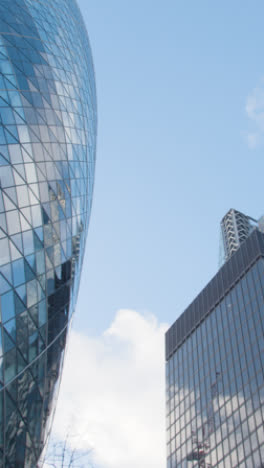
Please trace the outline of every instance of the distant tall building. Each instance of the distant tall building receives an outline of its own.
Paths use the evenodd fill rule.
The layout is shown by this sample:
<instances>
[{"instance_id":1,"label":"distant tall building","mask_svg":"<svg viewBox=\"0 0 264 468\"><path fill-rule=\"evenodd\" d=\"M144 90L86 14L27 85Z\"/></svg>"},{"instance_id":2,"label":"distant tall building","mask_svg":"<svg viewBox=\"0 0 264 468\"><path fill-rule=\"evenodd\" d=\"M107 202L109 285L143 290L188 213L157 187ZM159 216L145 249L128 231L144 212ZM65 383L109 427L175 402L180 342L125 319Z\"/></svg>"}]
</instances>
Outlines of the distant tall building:
<instances>
[{"instance_id":1,"label":"distant tall building","mask_svg":"<svg viewBox=\"0 0 264 468\"><path fill-rule=\"evenodd\" d=\"M235 251L239 248L241 244L249 235L256 227L262 231L263 231L263 217L258 220L256 220L234 209L230 209L224 217L221 222L221 242L223 247L222 249L224 253L223 261L228 260Z\"/></svg>"},{"instance_id":2,"label":"distant tall building","mask_svg":"<svg viewBox=\"0 0 264 468\"><path fill-rule=\"evenodd\" d=\"M94 176L97 118L94 70L87 32L75 0L0 0L0 231L0 468L36 468L50 430L61 374L68 328L76 301L91 207Z\"/></svg>"},{"instance_id":3,"label":"distant tall building","mask_svg":"<svg viewBox=\"0 0 264 468\"><path fill-rule=\"evenodd\" d=\"M252 219L232 210L224 218L222 228L233 239L234 227L240 232L236 239L239 243L226 261L220 270L167 332L166 337L167 427L167 468L200 467L209 468L259 468L264 466L264 234L257 228L252 230L250 225Z\"/></svg>"}]
</instances>

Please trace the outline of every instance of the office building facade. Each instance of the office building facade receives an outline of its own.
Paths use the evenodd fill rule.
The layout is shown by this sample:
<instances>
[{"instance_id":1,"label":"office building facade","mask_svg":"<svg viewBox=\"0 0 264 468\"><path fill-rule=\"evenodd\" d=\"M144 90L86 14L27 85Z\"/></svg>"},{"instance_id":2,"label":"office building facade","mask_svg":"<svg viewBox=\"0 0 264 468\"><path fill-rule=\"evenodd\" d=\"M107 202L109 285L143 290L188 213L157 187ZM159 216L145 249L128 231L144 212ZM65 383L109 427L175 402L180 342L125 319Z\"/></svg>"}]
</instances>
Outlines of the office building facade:
<instances>
[{"instance_id":1,"label":"office building facade","mask_svg":"<svg viewBox=\"0 0 264 468\"><path fill-rule=\"evenodd\" d=\"M264 466L264 282L264 235L259 229L255 229L234 252L214 277L168 331L166 335L167 429L167 468L199 467L236 468L259 468Z\"/></svg>"},{"instance_id":2,"label":"office building facade","mask_svg":"<svg viewBox=\"0 0 264 468\"><path fill-rule=\"evenodd\" d=\"M39 459L48 437L60 379L68 327L76 302L92 199L94 174L97 118L95 82L91 52L85 27L75 0L0 0L0 191L0 303L1 311L0 334L0 468L35 468L42 465Z\"/></svg>"}]
</instances>

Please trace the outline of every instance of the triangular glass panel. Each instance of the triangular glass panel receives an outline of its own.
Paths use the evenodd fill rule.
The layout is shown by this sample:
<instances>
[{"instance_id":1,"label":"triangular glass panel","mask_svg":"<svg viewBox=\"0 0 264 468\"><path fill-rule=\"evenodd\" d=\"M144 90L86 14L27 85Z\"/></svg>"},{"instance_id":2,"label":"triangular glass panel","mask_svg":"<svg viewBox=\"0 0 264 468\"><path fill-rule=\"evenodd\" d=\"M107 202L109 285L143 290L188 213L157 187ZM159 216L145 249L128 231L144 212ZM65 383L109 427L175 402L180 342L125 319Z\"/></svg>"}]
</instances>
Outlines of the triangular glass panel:
<instances>
[{"instance_id":1,"label":"triangular glass panel","mask_svg":"<svg viewBox=\"0 0 264 468\"><path fill-rule=\"evenodd\" d=\"M4 351L5 353L12 349L12 347L13 349L15 345L14 343L4 328L3 332L4 340Z\"/></svg>"},{"instance_id":2,"label":"triangular glass panel","mask_svg":"<svg viewBox=\"0 0 264 468\"><path fill-rule=\"evenodd\" d=\"M57 191L58 189L56 181L50 181L49 184L49 186L52 190L55 195L56 199L57 197Z\"/></svg>"},{"instance_id":3,"label":"triangular glass panel","mask_svg":"<svg viewBox=\"0 0 264 468\"><path fill-rule=\"evenodd\" d=\"M45 343L46 340L47 326L45 323L39 330L39 332L41 336Z\"/></svg>"},{"instance_id":4,"label":"triangular glass panel","mask_svg":"<svg viewBox=\"0 0 264 468\"><path fill-rule=\"evenodd\" d=\"M4 166L9 164L9 163L0 153L0 166Z\"/></svg>"},{"instance_id":5,"label":"triangular glass panel","mask_svg":"<svg viewBox=\"0 0 264 468\"><path fill-rule=\"evenodd\" d=\"M61 198L59 201L61 209L62 209L63 213L63 218L60 219L64 219L66 216L66 203L64 198Z\"/></svg>"},{"instance_id":6,"label":"triangular glass panel","mask_svg":"<svg viewBox=\"0 0 264 468\"><path fill-rule=\"evenodd\" d=\"M35 254L30 255L26 256L26 260L30 266L31 268L34 272L36 275L36 261Z\"/></svg>"},{"instance_id":7,"label":"triangular glass panel","mask_svg":"<svg viewBox=\"0 0 264 468\"><path fill-rule=\"evenodd\" d=\"M7 144L17 144L19 140L15 125L14 127L9 125L7 131L7 127L4 128Z\"/></svg>"},{"instance_id":8,"label":"triangular glass panel","mask_svg":"<svg viewBox=\"0 0 264 468\"><path fill-rule=\"evenodd\" d=\"M3 194L3 198L5 206L5 210L7 211L16 210L17 208L15 204L14 206L14 204L4 192Z\"/></svg>"},{"instance_id":9,"label":"triangular glass panel","mask_svg":"<svg viewBox=\"0 0 264 468\"><path fill-rule=\"evenodd\" d=\"M46 268L46 270L51 270L49 269L53 268L53 266L46 252L45 256Z\"/></svg>"},{"instance_id":10,"label":"triangular glass panel","mask_svg":"<svg viewBox=\"0 0 264 468\"><path fill-rule=\"evenodd\" d=\"M37 177L39 182L44 182L46 179L46 177L40 169L39 167L36 167Z\"/></svg>"},{"instance_id":11,"label":"triangular glass panel","mask_svg":"<svg viewBox=\"0 0 264 468\"><path fill-rule=\"evenodd\" d=\"M13 172L15 183L16 186L23 185L25 184L25 182L19 174L18 176L18 174L14 169Z\"/></svg>"},{"instance_id":12,"label":"triangular glass panel","mask_svg":"<svg viewBox=\"0 0 264 468\"><path fill-rule=\"evenodd\" d=\"M56 195L51 187L50 183L48 186L49 196L49 198L51 202L55 200L56 200Z\"/></svg>"},{"instance_id":13,"label":"triangular glass panel","mask_svg":"<svg viewBox=\"0 0 264 468\"><path fill-rule=\"evenodd\" d=\"M58 232L55 228L54 230L54 222L52 225L52 232L53 240L53 244L58 241L60 240L60 232L58 228ZM57 223L56 223L57 225L59 224ZM57 227L59 227L58 225Z\"/></svg>"},{"instance_id":14,"label":"triangular glass panel","mask_svg":"<svg viewBox=\"0 0 264 468\"><path fill-rule=\"evenodd\" d=\"M17 204L17 196L16 191L14 187L10 187L12 188L6 188L5 191L8 196L16 206Z\"/></svg>"},{"instance_id":15,"label":"triangular glass panel","mask_svg":"<svg viewBox=\"0 0 264 468\"><path fill-rule=\"evenodd\" d=\"M16 290L17 296L15 293L15 303L16 315L24 311L25 309L24 303L25 305L27 302L26 292L26 288L25 285L22 285L16 288Z\"/></svg>"},{"instance_id":16,"label":"triangular glass panel","mask_svg":"<svg viewBox=\"0 0 264 468\"><path fill-rule=\"evenodd\" d=\"M27 325L28 321L28 315L27 311L25 311L19 315L16 316L17 326L17 338L16 343L17 341L17 346L25 359L27 360L27 354L28 350L27 341L28 331L27 333L28 327Z\"/></svg>"},{"instance_id":17,"label":"triangular glass panel","mask_svg":"<svg viewBox=\"0 0 264 468\"><path fill-rule=\"evenodd\" d=\"M20 372L26 367L27 363L24 359L22 355L18 349L17 352L17 359L18 373Z\"/></svg>"},{"instance_id":18,"label":"triangular glass panel","mask_svg":"<svg viewBox=\"0 0 264 468\"><path fill-rule=\"evenodd\" d=\"M42 94L43 98L43 104L46 109L49 109L52 104L51 102L50 95L48 93L44 93ZM49 84L51 81L52 80L49 80ZM50 84L49 85L50 87Z\"/></svg>"},{"instance_id":19,"label":"triangular glass panel","mask_svg":"<svg viewBox=\"0 0 264 468\"><path fill-rule=\"evenodd\" d=\"M27 120L25 118L25 116L24 111L22 107L21 108L17 107L16 109L15 107L15 114L16 112L23 121Z\"/></svg>"},{"instance_id":20,"label":"triangular glass panel","mask_svg":"<svg viewBox=\"0 0 264 468\"><path fill-rule=\"evenodd\" d=\"M35 232L39 238L42 244L43 242L43 230L42 226L40 227L38 227L34 229Z\"/></svg>"},{"instance_id":21,"label":"triangular glass panel","mask_svg":"<svg viewBox=\"0 0 264 468\"><path fill-rule=\"evenodd\" d=\"M52 150L52 146L50 142L43 142L43 148L45 156L45 160L49 160L53 158L51 158Z\"/></svg>"},{"instance_id":22,"label":"triangular glass panel","mask_svg":"<svg viewBox=\"0 0 264 468\"><path fill-rule=\"evenodd\" d=\"M40 138L40 133L39 126L37 125L30 125L29 128L32 133L29 134L33 135L33 139L31 141L34 139L34 141L40 141L41 137ZM37 138L37 139L35 138L36 136Z\"/></svg>"},{"instance_id":23,"label":"triangular glass panel","mask_svg":"<svg viewBox=\"0 0 264 468\"><path fill-rule=\"evenodd\" d=\"M39 201L30 189L29 188L28 194L29 192L29 197L30 203L31 205L35 205L39 203Z\"/></svg>"},{"instance_id":24,"label":"triangular glass panel","mask_svg":"<svg viewBox=\"0 0 264 468\"><path fill-rule=\"evenodd\" d=\"M11 239L12 241L21 252L23 252L22 238L21 234L18 234L11 236Z\"/></svg>"},{"instance_id":25,"label":"triangular glass panel","mask_svg":"<svg viewBox=\"0 0 264 468\"><path fill-rule=\"evenodd\" d=\"M5 88L11 90L15 90L17 89L17 85L16 81L14 77L14 75L9 74L4 77L5 84Z\"/></svg>"},{"instance_id":26,"label":"triangular glass panel","mask_svg":"<svg viewBox=\"0 0 264 468\"><path fill-rule=\"evenodd\" d=\"M46 347L44 340L43 340L41 335L39 332L38 343L38 353L40 353L44 351ZM43 389L40 388L40 386L39 386L39 390L42 395L43 395Z\"/></svg>"},{"instance_id":27,"label":"triangular glass panel","mask_svg":"<svg viewBox=\"0 0 264 468\"><path fill-rule=\"evenodd\" d=\"M1 266L1 272L4 276L9 282L10 283L12 284L12 274L11 265L10 263L8 264L4 265L6 266Z\"/></svg>"},{"instance_id":28,"label":"triangular glass panel","mask_svg":"<svg viewBox=\"0 0 264 468\"><path fill-rule=\"evenodd\" d=\"M39 92L39 87L38 82L36 78L32 76L33 77L28 78L27 80L29 87L30 91L37 92Z\"/></svg>"},{"instance_id":29,"label":"triangular glass panel","mask_svg":"<svg viewBox=\"0 0 264 468\"><path fill-rule=\"evenodd\" d=\"M26 179L24 164L16 164L14 167L14 169L25 181Z\"/></svg>"},{"instance_id":30,"label":"triangular glass panel","mask_svg":"<svg viewBox=\"0 0 264 468\"><path fill-rule=\"evenodd\" d=\"M35 197L39 198L39 187L37 183L33 183L29 185L30 188L35 196Z\"/></svg>"},{"instance_id":31,"label":"triangular glass panel","mask_svg":"<svg viewBox=\"0 0 264 468\"><path fill-rule=\"evenodd\" d=\"M46 167L46 166L45 162L37 162L36 165L37 168L44 178L45 179L47 178Z\"/></svg>"},{"instance_id":32,"label":"triangular glass panel","mask_svg":"<svg viewBox=\"0 0 264 468\"><path fill-rule=\"evenodd\" d=\"M32 163L32 158L24 148L22 146L22 152L24 163Z\"/></svg>"},{"instance_id":33,"label":"triangular glass panel","mask_svg":"<svg viewBox=\"0 0 264 468\"><path fill-rule=\"evenodd\" d=\"M16 323L15 319L12 319L5 323L4 327L5 329L8 333L12 340L15 341L16 337Z\"/></svg>"},{"instance_id":34,"label":"triangular glass panel","mask_svg":"<svg viewBox=\"0 0 264 468\"><path fill-rule=\"evenodd\" d=\"M5 360L4 377L5 384L6 384L15 377L16 373L17 373L16 368L16 351L17 350L13 349L9 351L9 354L8 359ZM17 419L16 408L14 404L8 394L8 392L5 392L5 399L6 397L5 403L6 413L5 411L6 426L6 428L8 424L11 419L15 427L17 423Z\"/></svg>"},{"instance_id":35,"label":"triangular glass panel","mask_svg":"<svg viewBox=\"0 0 264 468\"><path fill-rule=\"evenodd\" d=\"M20 315L21 313L25 311L25 307L24 303L27 299L26 294L26 289L25 285L22 285L16 288L16 293L14 293L14 297L15 313L16 315Z\"/></svg>"},{"instance_id":36,"label":"triangular glass panel","mask_svg":"<svg viewBox=\"0 0 264 468\"><path fill-rule=\"evenodd\" d=\"M57 142L56 136L54 134L49 128L48 130L49 134L49 138L51 142Z\"/></svg>"},{"instance_id":37,"label":"triangular glass panel","mask_svg":"<svg viewBox=\"0 0 264 468\"><path fill-rule=\"evenodd\" d=\"M34 245L35 251L37 251L43 248L43 245L39 238L35 233L34 231ZM35 230L36 232L36 229Z\"/></svg>"},{"instance_id":38,"label":"triangular glass panel","mask_svg":"<svg viewBox=\"0 0 264 468\"><path fill-rule=\"evenodd\" d=\"M21 227L22 231L25 231L31 229L31 225L30 225L22 214L23 213L20 213L20 217Z\"/></svg>"},{"instance_id":39,"label":"triangular glass panel","mask_svg":"<svg viewBox=\"0 0 264 468\"><path fill-rule=\"evenodd\" d=\"M53 264L54 256L54 250L53 246L46 248L46 253Z\"/></svg>"},{"instance_id":40,"label":"triangular glass panel","mask_svg":"<svg viewBox=\"0 0 264 468\"><path fill-rule=\"evenodd\" d=\"M24 143L22 146L23 150L30 156L31 160L31 161L28 162L32 162L32 160L34 160L33 154L32 147L31 143Z\"/></svg>"},{"instance_id":41,"label":"triangular glass panel","mask_svg":"<svg viewBox=\"0 0 264 468\"><path fill-rule=\"evenodd\" d=\"M11 287L8 282L4 279L4 278L0 273L0 295L1 295L8 291Z\"/></svg>"},{"instance_id":42,"label":"triangular glass panel","mask_svg":"<svg viewBox=\"0 0 264 468\"><path fill-rule=\"evenodd\" d=\"M36 131L37 126L36 125L34 130L32 125L28 130L29 132L30 141L33 143L38 143L40 142L40 138L37 132Z\"/></svg>"},{"instance_id":43,"label":"triangular glass panel","mask_svg":"<svg viewBox=\"0 0 264 468\"><path fill-rule=\"evenodd\" d=\"M69 179L64 179L65 185L67 189L67 190L70 194L71 190L70 181Z\"/></svg>"},{"instance_id":44,"label":"triangular glass panel","mask_svg":"<svg viewBox=\"0 0 264 468\"><path fill-rule=\"evenodd\" d=\"M3 146L3 144L0 148L0 153L8 162L9 160L9 155L8 146Z\"/></svg>"},{"instance_id":45,"label":"triangular glass panel","mask_svg":"<svg viewBox=\"0 0 264 468\"><path fill-rule=\"evenodd\" d=\"M14 261L20 258L21 258L22 255L21 254L15 246L11 241L9 241L9 245L11 254L11 258L13 262Z\"/></svg>"},{"instance_id":46,"label":"triangular glass panel","mask_svg":"<svg viewBox=\"0 0 264 468\"><path fill-rule=\"evenodd\" d=\"M65 219L65 214L60 205L59 206L59 219L61 220Z\"/></svg>"},{"instance_id":47,"label":"triangular glass panel","mask_svg":"<svg viewBox=\"0 0 264 468\"><path fill-rule=\"evenodd\" d=\"M39 283L41 286L43 290L45 290L46 284L46 275L44 274L40 275L39 274L38 279Z\"/></svg>"},{"instance_id":48,"label":"triangular glass panel","mask_svg":"<svg viewBox=\"0 0 264 468\"><path fill-rule=\"evenodd\" d=\"M59 222L55 222L54 224L53 222L53 227L56 233L56 238L59 239L60 237L60 224Z\"/></svg>"},{"instance_id":49,"label":"triangular glass panel","mask_svg":"<svg viewBox=\"0 0 264 468\"><path fill-rule=\"evenodd\" d=\"M55 268L56 279L57 278L59 280L63 279L62 278L62 265L58 266Z\"/></svg>"},{"instance_id":50,"label":"triangular glass panel","mask_svg":"<svg viewBox=\"0 0 264 468\"><path fill-rule=\"evenodd\" d=\"M34 279L35 278L35 274L34 274L26 260L25 261L25 271L26 281L29 281Z\"/></svg>"},{"instance_id":51,"label":"triangular glass panel","mask_svg":"<svg viewBox=\"0 0 264 468\"><path fill-rule=\"evenodd\" d=\"M21 98L23 106L24 107L29 107L33 106L33 103L31 93L30 91L23 91L22 89L21 94Z\"/></svg>"},{"instance_id":52,"label":"triangular glass panel","mask_svg":"<svg viewBox=\"0 0 264 468\"><path fill-rule=\"evenodd\" d=\"M50 221L50 216L49 218L50 214L49 212L50 210L49 203L47 203L45 208L45 210L43 206L41 207L42 209L42 215L43 223L44 225L48 225Z\"/></svg>"},{"instance_id":53,"label":"triangular glass panel","mask_svg":"<svg viewBox=\"0 0 264 468\"><path fill-rule=\"evenodd\" d=\"M21 209L21 213L22 213L24 217L30 225L32 224L31 213L31 212L29 207L25 208L23 208Z\"/></svg>"},{"instance_id":54,"label":"triangular glass panel","mask_svg":"<svg viewBox=\"0 0 264 468\"><path fill-rule=\"evenodd\" d=\"M33 319L32 321L32 317L30 313L29 312L28 318L28 328L29 336L36 332L37 326L36 328L36 323L34 323ZM34 307L32 307L28 311L34 314ZM36 319L38 316L37 305L36 307L35 313Z\"/></svg>"}]
</instances>

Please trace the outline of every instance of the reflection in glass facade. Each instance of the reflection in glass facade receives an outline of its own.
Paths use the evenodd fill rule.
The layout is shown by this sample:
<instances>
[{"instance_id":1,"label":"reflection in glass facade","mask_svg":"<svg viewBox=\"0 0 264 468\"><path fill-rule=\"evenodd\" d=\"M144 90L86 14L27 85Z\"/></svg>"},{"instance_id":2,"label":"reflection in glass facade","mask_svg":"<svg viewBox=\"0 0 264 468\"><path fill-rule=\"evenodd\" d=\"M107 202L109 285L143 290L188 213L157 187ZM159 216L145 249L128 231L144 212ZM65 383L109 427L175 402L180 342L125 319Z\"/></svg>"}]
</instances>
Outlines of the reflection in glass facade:
<instances>
[{"instance_id":1,"label":"reflection in glass facade","mask_svg":"<svg viewBox=\"0 0 264 468\"><path fill-rule=\"evenodd\" d=\"M77 295L92 198L95 159L96 119L96 96L92 58L85 27L75 0L0 0L0 255L0 468L35 468L49 431L63 360L68 324L74 310Z\"/></svg>"},{"instance_id":2,"label":"reflection in glass facade","mask_svg":"<svg viewBox=\"0 0 264 468\"><path fill-rule=\"evenodd\" d=\"M226 263L212 280L170 329L166 334L167 383L167 468L199 467L238 468L259 468L264 466L264 290L264 235L256 229Z\"/></svg>"}]
</instances>

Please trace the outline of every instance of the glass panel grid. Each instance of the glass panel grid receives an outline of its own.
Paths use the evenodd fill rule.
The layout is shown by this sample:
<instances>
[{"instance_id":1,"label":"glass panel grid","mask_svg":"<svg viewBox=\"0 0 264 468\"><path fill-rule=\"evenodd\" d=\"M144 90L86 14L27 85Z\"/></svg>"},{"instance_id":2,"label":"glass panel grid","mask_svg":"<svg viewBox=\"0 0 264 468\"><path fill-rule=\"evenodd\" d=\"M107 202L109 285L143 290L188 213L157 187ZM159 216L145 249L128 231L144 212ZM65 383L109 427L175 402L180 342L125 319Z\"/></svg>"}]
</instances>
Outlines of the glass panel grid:
<instances>
[{"instance_id":1,"label":"glass panel grid","mask_svg":"<svg viewBox=\"0 0 264 468\"><path fill-rule=\"evenodd\" d=\"M35 467L47 438L62 366L68 323L75 306L91 206L95 162L96 118L96 95L92 57L85 27L75 0L48 0L42 3L31 0L0 1L0 204L0 309L1 313L0 332L0 467Z\"/></svg>"},{"instance_id":2,"label":"glass panel grid","mask_svg":"<svg viewBox=\"0 0 264 468\"><path fill-rule=\"evenodd\" d=\"M264 345L264 310L263 287L264 260L260 258L253 266L176 351L167 363L167 398L167 468L201 467L237 467L244 466L261 467L264 463L263 405L264 401L263 357Z\"/></svg>"}]
</instances>

